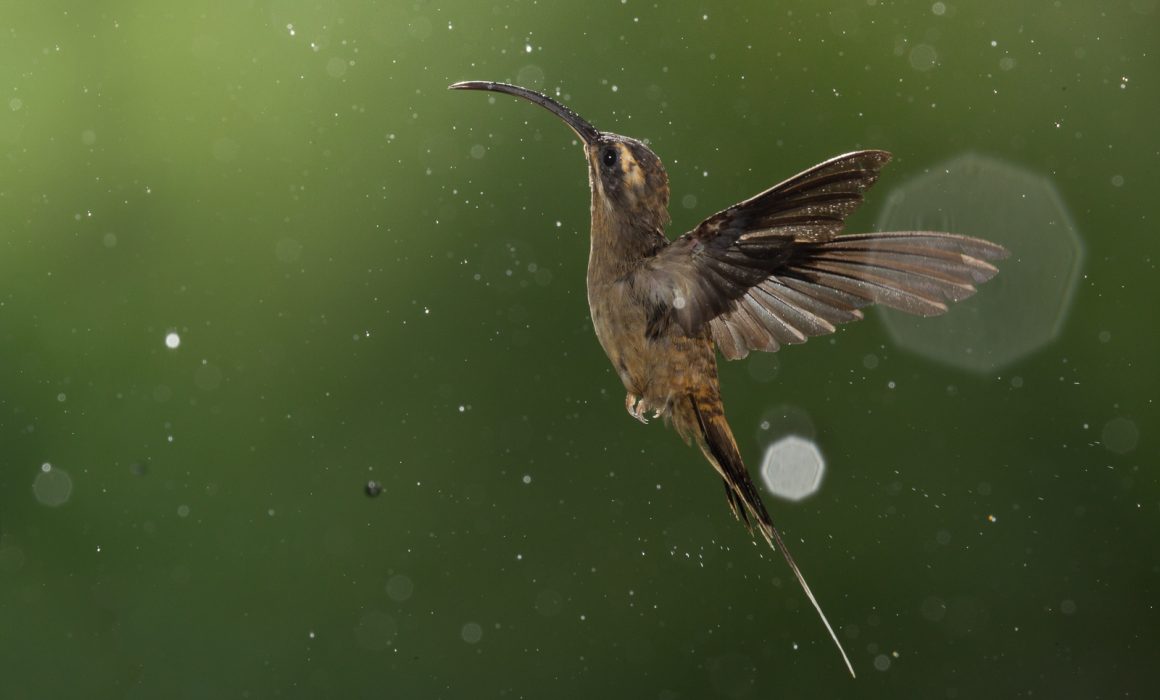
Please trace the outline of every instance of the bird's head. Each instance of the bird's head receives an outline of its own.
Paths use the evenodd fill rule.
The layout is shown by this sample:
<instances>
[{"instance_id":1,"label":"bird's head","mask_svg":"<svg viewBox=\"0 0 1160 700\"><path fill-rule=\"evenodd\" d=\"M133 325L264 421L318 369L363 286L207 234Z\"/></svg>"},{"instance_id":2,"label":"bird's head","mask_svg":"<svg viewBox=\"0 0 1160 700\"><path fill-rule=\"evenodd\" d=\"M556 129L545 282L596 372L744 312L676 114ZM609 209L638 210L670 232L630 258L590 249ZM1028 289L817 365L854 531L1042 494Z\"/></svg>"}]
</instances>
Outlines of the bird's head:
<instances>
[{"instance_id":1,"label":"bird's head","mask_svg":"<svg viewBox=\"0 0 1160 700\"><path fill-rule=\"evenodd\" d=\"M651 231L661 230L670 221L668 211L669 187L667 174L659 158L643 143L638 140L598 130L572 110L543 94L514 85L485 81L467 81L450 85L451 89L487 90L509 94L526 99L552 112L573 130L583 143L588 164L594 222L613 219Z\"/></svg>"}]
</instances>

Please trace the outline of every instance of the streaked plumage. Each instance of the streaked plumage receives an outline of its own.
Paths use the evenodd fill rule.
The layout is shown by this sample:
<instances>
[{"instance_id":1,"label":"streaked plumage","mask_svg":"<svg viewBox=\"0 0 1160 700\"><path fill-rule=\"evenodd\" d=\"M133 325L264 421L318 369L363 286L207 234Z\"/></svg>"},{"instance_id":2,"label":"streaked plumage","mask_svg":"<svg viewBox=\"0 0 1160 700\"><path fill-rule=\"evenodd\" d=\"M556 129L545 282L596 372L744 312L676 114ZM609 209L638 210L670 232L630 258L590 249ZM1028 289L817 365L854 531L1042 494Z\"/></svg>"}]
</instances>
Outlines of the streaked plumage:
<instances>
[{"instance_id":1,"label":"streaked plumage","mask_svg":"<svg viewBox=\"0 0 1160 700\"><path fill-rule=\"evenodd\" d=\"M596 335L627 390L626 406L631 416L646 423L646 411L665 418L684 439L694 441L723 480L729 509L752 531L755 527L770 546L780 550L827 629L852 676L855 672L835 633L777 531L744 464L724 414L718 382L715 348L727 359L742 359L751 351L771 351L834 331L837 325L862 318L861 308L876 303L925 317L944 313L948 303L962 300L998 271L990 262L1007 256L1003 247L980 239L939 232L899 232L840 235L846 217L855 210L891 156L885 151L863 150L832 158L706 219L690 232L670 242L662 231L668 223L669 182L660 159L640 141L598 130L563 105L539 93L506 84L476 81L453 84L451 88L498 91L533 101L560 117L582 139L589 168L592 222L587 294Z\"/></svg>"}]
</instances>

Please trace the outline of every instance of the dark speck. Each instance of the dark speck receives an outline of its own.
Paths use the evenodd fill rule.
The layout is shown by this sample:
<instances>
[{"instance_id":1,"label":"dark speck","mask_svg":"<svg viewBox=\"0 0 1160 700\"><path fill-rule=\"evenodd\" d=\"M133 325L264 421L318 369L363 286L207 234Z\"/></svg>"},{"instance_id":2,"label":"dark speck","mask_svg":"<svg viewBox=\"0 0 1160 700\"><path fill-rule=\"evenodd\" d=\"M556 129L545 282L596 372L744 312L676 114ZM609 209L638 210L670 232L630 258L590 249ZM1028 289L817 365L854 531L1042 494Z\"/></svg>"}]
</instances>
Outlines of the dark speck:
<instances>
[{"instance_id":1,"label":"dark speck","mask_svg":"<svg viewBox=\"0 0 1160 700\"><path fill-rule=\"evenodd\" d=\"M383 488L382 484L374 480L369 480L365 486L365 492L368 497L373 498L378 496L383 492Z\"/></svg>"}]
</instances>

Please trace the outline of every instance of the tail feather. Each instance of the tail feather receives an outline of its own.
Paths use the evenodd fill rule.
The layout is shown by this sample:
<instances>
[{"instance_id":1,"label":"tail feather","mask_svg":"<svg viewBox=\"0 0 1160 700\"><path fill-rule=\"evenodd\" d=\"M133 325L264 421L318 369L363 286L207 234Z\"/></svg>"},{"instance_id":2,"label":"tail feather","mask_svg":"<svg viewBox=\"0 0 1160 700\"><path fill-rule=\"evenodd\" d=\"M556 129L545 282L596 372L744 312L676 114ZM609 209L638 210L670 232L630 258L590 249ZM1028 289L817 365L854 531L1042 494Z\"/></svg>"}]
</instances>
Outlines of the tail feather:
<instances>
[{"instance_id":1,"label":"tail feather","mask_svg":"<svg viewBox=\"0 0 1160 700\"><path fill-rule=\"evenodd\" d=\"M751 536L753 533L753 527L744 503L733 488L727 479L723 479L723 483L728 504L732 513L736 519L743 523ZM710 455L705 456L712 461Z\"/></svg>"},{"instance_id":2,"label":"tail feather","mask_svg":"<svg viewBox=\"0 0 1160 700\"><path fill-rule=\"evenodd\" d=\"M744 523L751 533L755 526L772 549L780 551L806 596L821 619L852 677L856 675L852 665L838 637L772 521L743 462L735 440L725 418L719 397L699 397L689 394L687 404L690 415L685 419L689 422L688 431L694 434L703 453L724 481L729 505L735 516Z\"/></svg>"}]
</instances>

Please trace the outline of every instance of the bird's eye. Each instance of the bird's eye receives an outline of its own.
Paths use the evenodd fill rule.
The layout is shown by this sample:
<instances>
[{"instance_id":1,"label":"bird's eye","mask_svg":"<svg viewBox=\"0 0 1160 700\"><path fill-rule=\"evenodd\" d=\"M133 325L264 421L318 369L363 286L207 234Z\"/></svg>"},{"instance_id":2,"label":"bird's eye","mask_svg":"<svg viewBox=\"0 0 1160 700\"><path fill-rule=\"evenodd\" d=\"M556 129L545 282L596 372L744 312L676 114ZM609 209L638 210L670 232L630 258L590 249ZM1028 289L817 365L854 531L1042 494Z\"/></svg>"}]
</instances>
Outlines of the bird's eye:
<instances>
[{"instance_id":1,"label":"bird's eye","mask_svg":"<svg viewBox=\"0 0 1160 700\"><path fill-rule=\"evenodd\" d=\"M614 148L606 148L602 154L602 162L607 167L612 167L617 163L618 157L618 151Z\"/></svg>"}]
</instances>

